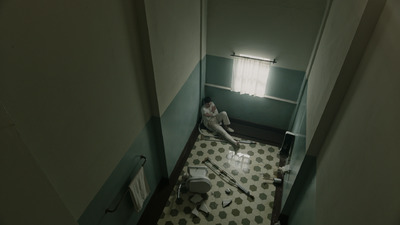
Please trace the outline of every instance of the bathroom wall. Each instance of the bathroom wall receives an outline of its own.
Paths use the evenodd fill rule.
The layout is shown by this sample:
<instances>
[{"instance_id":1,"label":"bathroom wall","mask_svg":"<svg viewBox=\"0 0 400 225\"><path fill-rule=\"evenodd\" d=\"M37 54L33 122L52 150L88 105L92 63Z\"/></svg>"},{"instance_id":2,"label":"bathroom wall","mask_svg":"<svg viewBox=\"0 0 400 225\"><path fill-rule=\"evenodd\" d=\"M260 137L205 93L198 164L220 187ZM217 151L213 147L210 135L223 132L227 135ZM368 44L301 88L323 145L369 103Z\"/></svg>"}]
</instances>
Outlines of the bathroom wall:
<instances>
[{"instance_id":1,"label":"bathroom wall","mask_svg":"<svg viewBox=\"0 0 400 225\"><path fill-rule=\"evenodd\" d=\"M34 205L47 210L50 205L55 207L44 212L51 212L50 216L39 215L47 218L37 221L31 219L30 224L40 224L44 221L53 221L57 215L65 224L75 220L81 224L115 224L136 223L142 213L134 213L128 196L124 198L118 211L112 214L103 215L106 208L113 207L126 190L128 183L136 173L141 163L139 155L147 156L145 172L153 193L162 178L169 175L197 121L201 85L204 81L205 67L205 47L206 23L206 2L171 1L164 3L149 0L133 2L126 1L100 2L90 1L75 3L60 0L55 2L38 1L32 4L19 1L3 1L0 13L0 27L3 34L0 38L0 96L3 111L7 112L1 121L12 121L2 130L1 138L16 137L6 143L7 153L5 158L14 164L2 164L1 170L7 171L15 167L22 169L3 177L11 183L2 199L9 201L12 195L15 203L28 202L27 207ZM2 224L22 224L25 213L12 205L2 204ZM38 179L28 196L19 194L27 188L12 188L18 184L24 184L24 176ZM12 183L18 177L21 182ZM35 198L44 198L40 202Z\"/></svg>"},{"instance_id":2,"label":"bathroom wall","mask_svg":"<svg viewBox=\"0 0 400 225\"><path fill-rule=\"evenodd\" d=\"M205 66L202 60L204 56L204 40L201 39L203 35L202 30L205 30L204 16L200 13L206 13L205 8L206 1L191 1L177 0L165 2L161 2L153 0L146 0L146 9L155 82L158 103L161 122L161 126L168 176L170 175L188 139L198 120L199 104L200 100L201 74Z\"/></svg>"},{"instance_id":3,"label":"bathroom wall","mask_svg":"<svg viewBox=\"0 0 400 225\"><path fill-rule=\"evenodd\" d=\"M200 2L177 0L163 2L152 0L145 0L152 57L154 69L155 82L157 90L157 95L160 113L161 116L166 110L186 81L200 60L201 35L200 30L201 26L200 13Z\"/></svg>"},{"instance_id":4,"label":"bathroom wall","mask_svg":"<svg viewBox=\"0 0 400 225\"><path fill-rule=\"evenodd\" d=\"M13 202L20 204L1 204L1 218L2 224L61 224L79 220L99 192L106 190L104 202L111 203L117 197L122 186L117 185L128 181L138 165L137 157L142 153L149 158L145 170L153 191L160 180L162 172L166 170L159 158L164 152L154 140L152 112L149 96L147 80L142 65L141 49L134 4L128 1L98 2L93 1L73 2L60 0L52 2L38 0L34 2L16 1L3 1L0 10L0 26L2 33L0 38L0 99L13 125L13 135L18 134L17 140L8 142L2 159L7 158L12 164L1 164L1 171L16 171L5 174L3 178L10 185L1 197L13 196ZM30 212L35 213L43 219L19 223L25 218L29 218ZM29 180L34 186L27 192L18 186ZM1 139L8 139L8 128L1 135ZM127 164L125 173L115 176ZM116 180L113 186L109 187L109 179ZM21 210L24 205L35 209ZM59 215L58 222L45 222L54 220ZM21 148L23 157L16 151ZM100 212L109 204L103 204ZM45 210L37 213L36 208ZM15 170L21 168L19 173Z\"/></svg>"},{"instance_id":5,"label":"bathroom wall","mask_svg":"<svg viewBox=\"0 0 400 225\"><path fill-rule=\"evenodd\" d=\"M316 221L316 179L315 160L304 180L304 185L300 189L298 199L293 206L293 209L289 218L288 224L303 225L313 225L317 224Z\"/></svg>"},{"instance_id":6,"label":"bathroom wall","mask_svg":"<svg viewBox=\"0 0 400 225\"><path fill-rule=\"evenodd\" d=\"M151 191L150 196L154 193L163 175L162 171L166 170L163 163L160 158L160 146L158 142L157 132L156 130L160 120L153 116L134 141L106 181L102 186L78 220L81 225L99 224L104 225L108 225L126 224L128 220L132 224L136 224L140 217L142 212L138 213L134 211L131 200L130 195L124 195L130 182L136 174L144 162L144 172ZM112 213L105 214L105 209L115 209L119 201L121 201L116 211ZM146 156L146 161L140 158L140 154ZM148 197L143 205L146 206L150 199Z\"/></svg>"},{"instance_id":7,"label":"bathroom wall","mask_svg":"<svg viewBox=\"0 0 400 225\"><path fill-rule=\"evenodd\" d=\"M206 86L206 94L212 98L219 108L228 112L231 117L242 120L258 124L286 130L288 129L291 121L292 115L296 107L297 100L304 76L304 72L272 66L270 70L270 74L268 80L267 88L265 95L282 100L278 100L269 98L260 98L247 95L241 95L238 93L212 86ZM228 58L220 57L211 55L207 55L207 67L206 84L216 85L221 86L226 88L230 88L231 82L233 60Z\"/></svg>"},{"instance_id":8,"label":"bathroom wall","mask_svg":"<svg viewBox=\"0 0 400 225\"><path fill-rule=\"evenodd\" d=\"M396 96L400 96L398 85L400 83L398 61L400 54L400 46L397 40L400 38L400 17L398 13L400 6L399 1L387 0L361 61L331 128L323 145L317 160L316 192L317 218L317 224L378 224L387 224L394 225L400 222L399 214L400 206L399 192L400 188L400 179L396 172L388 173L384 171L400 171L398 161L400 154L398 150L400 132L398 128L400 108ZM383 191L378 191L379 187L383 187Z\"/></svg>"},{"instance_id":9,"label":"bathroom wall","mask_svg":"<svg viewBox=\"0 0 400 225\"><path fill-rule=\"evenodd\" d=\"M80 224L95 224L99 223L103 225L110 224L137 224L142 213L133 213L132 205L129 195L123 197L129 182L136 173L141 162L136 155L141 154L149 157L144 168L153 194L161 177L167 178L171 173L198 119L198 107L200 95L200 67L204 66L200 60L200 43L197 43L197 51L195 56L192 52L174 51L171 47L181 48L175 39L162 37L168 37L173 33L186 36L186 32L190 32L200 30L200 21L196 20L192 23L173 25L180 16L186 17L186 9L193 10L192 5L180 4L178 0L170 5L174 6L171 13L177 18L171 18L170 14L161 9L167 5L145 0L141 6L146 13L139 21L142 38L148 38L147 46L141 46L143 51L152 58L145 58L148 67L150 63L153 68L147 68L147 73L155 76L150 81L148 88L155 92L154 96L156 103L154 115L142 130L96 196L79 219ZM174 95L158 85L157 78L168 80L168 77L175 80L179 78L184 81L177 93L169 103L160 103L165 100L159 98L159 93L164 91L163 95ZM193 70L186 74L188 67L176 64L177 58L185 58L184 53L188 57L197 57L198 61ZM120 198L123 199L117 211L103 216L105 207L114 207ZM161 51L166 48L170 50L170 55L166 55ZM156 69L166 66L171 70L160 71ZM196 13L201 13L200 4L196 3L197 9ZM163 104L167 104L167 108L162 110ZM148 32L147 37L142 32ZM109 193L115 193L112 198ZM194 42L188 38L187 42ZM196 40L201 40L199 35ZM195 14L195 18L201 18ZM163 29L168 26L171 29ZM193 23L197 22L196 27Z\"/></svg>"},{"instance_id":10,"label":"bathroom wall","mask_svg":"<svg viewBox=\"0 0 400 225\"><path fill-rule=\"evenodd\" d=\"M162 116L161 121L166 157L167 167L169 175L171 174L181 153L198 121L199 115L200 84L200 62L193 71L191 75Z\"/></svg>"},{"instance_id":11,"label":"bathroom wall","mask_svg":"<svg viewBox=\"0 0 400 225\"><path fill-rule=\"evenodd\" d=\"M200 71L201 75L200 86L200 96L202 100L205 96L205 85L204 87L206 76L206 68L207 62L206 62L207 42L207 35L208 5L208 0L200 0L201 4L202 4L201 11L201 54L200 52L201 58ZM201 105L201 102L199 102L199 105Z\"/></svg>"},{"instance_id":12,"label":"bathroom wall","mask_svg":"<svg viewBox=\"0 0 400 225\"><path fill-rule=\"evenodd\" d=\"M289 216L289 224L307 224L311 225L316 224L315 220L316 216L315 214L316 210L315 199L316 194L315 191L316 187L315 183L316 171L316 158L306 154L306 122L307 106L307 83L306 83L301 96L300 102L291 132L295 134L294 141L290 156L287 160L287 167L290 172L284 175L281 211L283 215Z\"/></svg>"},{"instance_id":13,"label":"bathroom wall","mask_svg":"<svg viewBox=\"0 0 400 225\"><path fill-rule=\"evenodd\" d=\"M301 182L305 179L303 175L297 176L304 171L300 171L304 162L306 158L306 132L306 116L307 110L306 106L307 96L307 86L306 84L300 99L299 109L298 109L291 132L295 134L295 136L291 153L286 165L290 168L290 173L285 175L284 179L281 209L285 215L289 214L293 206L294 199L297 197L297 193L291 193L292 190L296 182ZM286 205L287 199L288 203Z\"/></svg>"},{"instance_id":14,"label":"bathroom wall","mask_svg":"<svg viewBox=\"0 0 400 225\"><path fill-rule=\"evenodd\" d=\"M278 62L277 66L288 69L300 71L305 71L307 67L308 63L325 8L325 1L315 0L301 1L303 2L291 1L254 0L250 3L238 0L210 0L208 3L208 21L207 54L222 57L229 58L232 53L244 54L257 56L265 58L276 58Z\"/></svg>"},{"instance_id":15,"label":"bathroom wall","mask_svg":"<svg viewBox=\"0 0 400 225\"><path fill-rule=\"evenodd\" d=\"M395 176L382 176L382 171L396 171L400 169L396 161L399 156L398 151L394 150L400 144L397 138L400 134L396 125L400 123L398 116L400 109L393 96L399 96L400 92L396 86L399 82L397 60L399 58L400 46L396 41L399 37L398 27L400 23L400 18L397 13L400 7L398 1L375 1L333 1L325 28L309 78L307 100L307 154L316 155L316 173L309 169L309 176L313 182L303 184L299 190L305 190L296 201L289 219L289 224L302 224L306 219L298 213L311 214L303 207L310 204L309 196L315 196L315 217L309 218L309 222L315 220L315 224L399 224L400 201L396 198L400 185L400 180ZM377 187L384 185L385 192L377 192ZM320 143L314 142L318 138ZM347 50L340 48L346 46Z\"/></svg>"},{"instance_id":16,"label":"bathroom wall","mask_svg":"<svg viewBox=\"0 0 400 225\"><path fill-rule=\"evenodd\" d=\"M227 111L232 118L285 130L289 130L291 125L294 111L304 75L306 71L325 7L325 1L310 1L298 3L294 1L287 2L266 1L256 0L250 4L246 2L221 0L223 1L209 1L208 6L207 61L207 74L206 83L223 86L229 88L230 86L233 59L230 55L234 52L238 54L244 54L267 58L276 59L278 63L272 66L267 88L267 95L289 101L281 101L273 99L261 98L245 95L241 95L237 93L211 86L206 86L206 94L213 98L220 108Z\"/></svg>"},{"instance_id":17,"label":"bathroom wall","mask_svg":"<svg viewBox=\"0 0 400 225\"><path fill-rule=\"evenodd\" d=\"M0 164L0 176L2 180L0 188L0 202L2 203L0 207L0 223L5 225L10 224L59 224L68 225L77 224L70 212L66 207L56 191L48 180L46 175L36 161L22 139L19 132L2 104L0 104L0 147L1 151Z\"/></svg>"},{"instance_id":18,"label":"bathroom wall","mask_svg":"<svg viewBox=\"0 0 400 225\"><path fill-rule=\"evenodd\" d=\"M313 66L310 71L309 80L309 91L307 103L307 147L309 154L317 155L326 134L346 91L349 84L354 74L376 22L382 7L385 1L377 1L353 1L339 2L333 1L320 42Z\"/></svg>"},{"instance_id":19,"label":"bathroom wall","mask_svg":"<svg viewBox=\"0 0 400 225\"><path fill-rule=\"evenodd\" d=\"M334 2L331 7L330 12L320 43L318 52L317 52L313 67L310 73L309 81L308 112L307 133L309 137L307 140L307 149L317 128L318 124L339 74L346 56L348 52L366 5L368 1L350 1L346 2Z\"/></svg>"}]
</instances>

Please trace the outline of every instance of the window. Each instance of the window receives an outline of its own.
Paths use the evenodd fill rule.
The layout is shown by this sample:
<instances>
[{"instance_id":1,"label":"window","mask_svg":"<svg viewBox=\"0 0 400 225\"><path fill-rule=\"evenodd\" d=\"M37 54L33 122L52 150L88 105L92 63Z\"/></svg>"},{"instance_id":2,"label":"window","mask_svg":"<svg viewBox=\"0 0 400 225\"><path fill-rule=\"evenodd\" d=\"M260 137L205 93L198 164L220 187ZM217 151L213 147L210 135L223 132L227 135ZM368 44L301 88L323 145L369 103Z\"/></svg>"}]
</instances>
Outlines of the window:
<instances>
[{"instance_id":1,"label":"window","mask_svg":"<svg viewBox=\"0 0 400 225\"><path fill-rule=\"evenodd\" d=\"M235 57L233 65L233 72L231 86L231 90L235 92L240 92L240 94L247 94L256 96L260 97L264 97L266 89L267 83L270 67L270 62L261 60L247 58L245 57Z\"/></svg>"}]
</instances>

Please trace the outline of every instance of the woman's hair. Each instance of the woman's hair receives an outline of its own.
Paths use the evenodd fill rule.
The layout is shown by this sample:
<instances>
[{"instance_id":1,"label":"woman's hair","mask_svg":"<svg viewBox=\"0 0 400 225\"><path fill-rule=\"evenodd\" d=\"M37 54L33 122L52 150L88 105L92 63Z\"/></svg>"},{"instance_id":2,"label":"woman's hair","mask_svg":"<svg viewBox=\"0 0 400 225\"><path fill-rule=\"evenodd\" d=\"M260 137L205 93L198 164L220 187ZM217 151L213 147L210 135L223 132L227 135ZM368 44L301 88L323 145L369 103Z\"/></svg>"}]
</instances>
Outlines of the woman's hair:
<instances>
[{"instance_id":1,"label":"woman's hair","mask_svg":"<svg viewBox=\"0 0 400 225\"><path fill-rule=\"evenodd\" d=\"M205 97L204 99L204 103L208 103L211 102L211 98L209 97Z\"/></svg>"}]
</instances>

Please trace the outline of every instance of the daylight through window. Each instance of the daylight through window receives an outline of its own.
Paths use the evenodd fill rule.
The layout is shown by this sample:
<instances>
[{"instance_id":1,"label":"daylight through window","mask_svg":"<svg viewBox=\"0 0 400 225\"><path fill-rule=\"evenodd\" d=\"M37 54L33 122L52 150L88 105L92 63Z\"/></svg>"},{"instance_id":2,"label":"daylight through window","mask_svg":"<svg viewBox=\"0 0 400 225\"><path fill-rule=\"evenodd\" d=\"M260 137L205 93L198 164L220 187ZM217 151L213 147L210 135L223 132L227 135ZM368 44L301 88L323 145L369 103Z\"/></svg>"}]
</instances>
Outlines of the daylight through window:
<instances>
[{"instance_id":1,"label":"daylight through window","mask_svg":"<svg viewBox=\"0 0 400 225\"><path fill-rule=\"evenodd\" d=\"M231 90L236 92L240 92L240 94L247 94L256 96L260 97L264 97L266 89L270 67L270 62L245 58L235 57L233 65L233 73L232 77Z\"/></svg>"}]
</instances>

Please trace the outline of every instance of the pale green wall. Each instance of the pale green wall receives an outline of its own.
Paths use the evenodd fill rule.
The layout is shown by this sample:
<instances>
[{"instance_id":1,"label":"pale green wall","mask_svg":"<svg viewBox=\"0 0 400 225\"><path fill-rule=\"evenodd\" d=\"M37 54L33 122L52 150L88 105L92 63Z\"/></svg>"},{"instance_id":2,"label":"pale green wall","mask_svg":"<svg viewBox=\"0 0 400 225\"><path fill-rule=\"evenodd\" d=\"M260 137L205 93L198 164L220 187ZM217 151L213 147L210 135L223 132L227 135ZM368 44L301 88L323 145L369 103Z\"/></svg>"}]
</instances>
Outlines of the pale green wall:
<instances>
[{"instance_id":1,"label":"pale green wall","mask_svg":"<svg viewBox=\"0 0 400 225\"><path fill-rule=\"evenodd\" d=\"M292 189L296 182L303 182L306 176L302 175L298 176L300 172L304 174L305 173L309 173L309 171L304 170L300 171L303 165L306 155L306 116L307 110L306 106L307 96L307 86L306 84L300 99L299 107L297 113L295 117L294 124L291 132L295 134L293 146L291 150L290 159L287 160L287 164L290 169L290 173L284 176L284 180L282 198L282 203L281 207L284 214L288 215L292 209L296 197L298 197L296 193L291 195L288 204L286 204Z\"/></svg>"},{"instance_id":2,"label":"pale green wall","mask_svg":"<svg viewBox=\"0 0 400 225\"><path fill-rule=\"evenodd\" d=\"M304 71L299 71L287 69L276 66L271 66L270 68L265 95L283 99L296 102L299 96L299 92L303 81L304 75ZM222 86L230 88L232 79L233 59L229 58L210 55L207 55L207 72L206 83L211 84Z\"/></svg>"},{"instance_id":3,"label":"pale green wall","mask_svg":"<svg viewBox=\"0 0 400 225\"><path fill-rule=\"evenodd\" d=\"M161 122L163 137L168 174L170 175L174 168L182 152L182 151L198 121L199 117L200 82L200 61L172 102L161 117Z\"/></svg>"},{"instance_id":4,"label":"pale green wall","mask_svg":"<svg viewBox=\"0 0 400 225\"><path fill-rule=\"evenodd\" d=\"M230 88L233 68L233 59L231 59L227 57L222 57L208 54L206 57L207 58L206 79L206 83L222 86Z\"/></svg>"},{"instance_id":5,"label":"pale green wall","mask_svg":"<svg viewBox=\"0 0 400 225\"><path fill-rule=\"evenodd\" d=\"M276 58L278 63L272 66L270 80L266 94L274 97L286 99L296 102L303 79L314 45L326 5L326 1L314 0L303 2L290 1L292 2L267 1L259 0L249 2L234 0L215 0L208 2L207 61L207 74L206 83L230 87L232 67L231 53L252 55L271 59ZM219 108L227 111L230 117L284 130L289 130L291 125L296 103L281 102L271 99L261 99L244 95L240 96L236 93L207 86L205 93L214 99Z\"/></svg>"},{"instance_id":6,"label":"pale green wall","mask_svg":"<svg viewBox=\"0 0 400 225\"><path fill-rule=\"evenodd\" d=\"M137 224L143 211L139 213L133 212L132 204L129 195L125 196L121 204L116 212L104 215L104 209L109 207L113 208L127 189L128 184L136 173L141 162L138 155L143 154L148 158L144 168L146 176L153 194L161 178L168 176L167 171L172 172L179 157L190 135L198 120L198 101L200 93L200 61L197 66L167 109L161 118L156 117L152 117L130 147L127 152L115 168L110 176L96 195L79 219L79 224L84 225L99 224L104 225L108 224L112 225L133 224ZM160 149L163 147L168 154L163 159ZM162 137L157 136L160 132L156 129L162 129ZM146 206L150 197L145 201Z\"/></svg>"},{"instance_id":7,"label":"pale green wall","mask_svg":"<svg viewBox=\"0 0 400 225\"><path fill-rule=\"evenodd\" d=\"M400 9L399 1L388 0L384 8L367 47L340 109L324 144L321 152L317 159L317 177L316 181L317 191L317 224L331 225L336 224L363 224L367 225L380 224L395 225L399 224L400 200L399 196L400 180L396 171L400 171L399 156L400 136L399 125L400 106L398 102L400 91L398 86L400 82L398 62L400 55L400 45L398 41L400 37L400 17L398 13Z\"/></svg>"},{"instance_id":8,"label":"pale green wall","mask_svg":"<svg viewBox=\"0 0 400 225\"><path fill-rule=\"evenodd\" d=\"M301 94L299 100L298 108L296 114L292 129L290 130L294 133L300 134L302 135L306 135L306 127L307 103L307 98L308 88L307 81L305 81L304 88L304 89Z\"/></svg>"},{"instance_id":9,"label":"pale green wall","mask_svg":"<svg viewBox=\"0 0 400 225\"><path fill-rule=\"evenodd\" d=\"M284 130L288 129L293 112L295 108L295 104L291 104L270 99L262 98L246 95L240 95L239 93L217 88L206 86L205 91L206 95L212 98L220 111L225 111L228 113L229 117L253 123L271 127Z\"/></svg>"},{"instance_id":10,"label":"pale green wall","mask_svg":"<svg viewBox=\"0 0 400 225\"><path fill-rule=\"evenodd\" d=\"M206 86L206 95L212 98L214 102L218 105L219 109L227 111L232 118L238 119L258 124L272 127L284 130L288 130L290 125L291 119L296 106L296 102L299 94L304 77L304 71L298 71L272 66L270 70L270 74L268 80L267 88L265 95L286 100L290 102L281 101L268 98L262 98L246 95L240 95L239 93L210 86ZM231 84L233 60L229 58L207 55L207 64L206 83L230 88Z\"/></svg>"},{"instance_id":11,"label":"pale green wall","mask_svg":"<svg viewBox=\"0 0 400 225\"><path fill-rule=\"evenodd\" d=\"M202 27L201 32L202 37L201 40L201 59L202 59L200 67L201 79L200 84L201 82L200 92L200 96L202 100L205 96L205 92L204 87L206 75L206 56L207 36L207 23L208 9L207 11L208 5L208 0L200 0L202 7L201 14L202 12L202 18L201 23ZM200 106L201 105L201 101L200 100L199 105Z\"/></svg>"},{"instance_id":12,"label":"pale green wall","mask_svg":"<svg viewBox=\"0 0 400 225\"><path fill-rule=\"evenodd\" d=\"M163 2L152 0L145 0L146 9L154 74L161 127L168 176L170 175L197 121L200 98L200 91L201 73L200 69L205 67L201 60L203 57L205 40L200 39L205 35L202 30L206 30L205 23L206 7L205 2L178 0Z\"/></svg>"}]
</instances>

